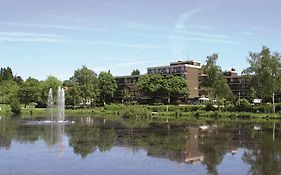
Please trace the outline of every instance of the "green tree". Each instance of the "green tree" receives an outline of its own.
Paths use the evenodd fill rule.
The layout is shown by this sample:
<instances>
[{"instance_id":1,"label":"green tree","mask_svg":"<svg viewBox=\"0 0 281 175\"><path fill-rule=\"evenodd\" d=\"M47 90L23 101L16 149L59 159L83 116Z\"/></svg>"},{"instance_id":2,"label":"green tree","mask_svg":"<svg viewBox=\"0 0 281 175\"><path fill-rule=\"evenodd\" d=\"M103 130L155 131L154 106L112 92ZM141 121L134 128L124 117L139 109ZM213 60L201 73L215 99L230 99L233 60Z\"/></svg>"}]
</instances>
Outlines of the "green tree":
<instances>
[{"instance_id":1,"label":"green tree","mask_svg":"<svg viewBox=\"0 0 281 175\"><path fill-rule=\"evenodd\" d=\"M13 73L11 68L9 67L5 68L1 68L0 71L0 81L4 81L13 80Z\"/></svg>"},{"instance_id":2,"label":"green tree","mask_svg":"<svg viewBox=\"0 0 281 175\"><path fill-rule=\"evenodd\" d=\"M36 79L30 77L20 86L19 93L20 102L24 104L25 104L25 106L32 102L40 102L41 98L40 98L42 90L41 91L41 86L40 82Z\"/></svg>"},{"instance_id":3,"label":"green tree","mask_svg":"<svg viewBox=\"0 0 281 175\"><path fill-rule=\"evenodd\" d=\"M19 87L17 83L11 80L7 81L4 81L0 82L0 103L3 104L7 104L12 103L10 102L16 99L18 99L18 95Z\"/></svg>"},{"instance_id":4,"label":"green tree","mask_svg":"<svg viewBox=\"0 0 281 175\"><path fill-rule=\"evenodd\" d=\"M166 77L165 76L163 83L163 88L166 94L164 95L168 96L168 101L170 104L171 98L173 96L175 103L179 97L187 97L189 94L189 92L187 80L182 77L178 76L170 75Z\"/></svg>"},{"instance_id":5,"label":"green tree","mask_svg":"<svg viewBox=\"0 0 281 175\"><path fill-rule=\"evenodd\" d=\"M111 98L112 98L117 88L117 86L116 81L110 72L100 72L98 79L99 80L99 84L100 96L104 104L106 103L106 99Z\"/></svg>"},{"instance_id":6,"label":"green tree","mask_svg":"<svg viewBox=\"0 0 281 175\"><path fill-rule=\"evenodd\" d=\"M79 90L78 85L74 82L70 80L67 80L63 82L63 86L64 86L66 90L65 93L65 97L66 105L71 105L75 106L79 105L79 104L81 101L80 93Z\"/></svg>"},{"instance_id":7,"label":"green tree","mask_svg":"<svg viewBox=\"0 0 281 175\"><path fill-rule=\"evenodd\" d=\"M250 87L252 87L254 91L255 90L257 97L258 97L264 100L270 100L274 92L275 93L279 93L280 95L281 89L281 57L280 53L275 52L271 53L270 49L266 47L263 47L261 51L257 53L251 52L250 53L248 59L249 67L243 71L243 74L247 75L250 79Z\"/></svg>"},{"instance_id":8,"label":"green tree","mask_svg":"<svg viewBox=\"0 0 281 175\"><path fill-rule=\"evenodd\" d=\"M187 80L186 81L183 77L171 75L164 77L163 75L157 74L149 74L142 77L138 80L138 84L143 94L149 96L154 99L157 98L168 98L168 102L170 102L170 97L173 97L175 102L179 97L184 97L188 96L189 92Z\"/></svg>"},{"instance_id":9,"label":"green tree","mask_svg":"<svg viewBox=\"0 0 281 175\"><path fill-rule=\"evenodd\" d=\"M14 114L19 114L21 111L21 104L19 100L18 99L14 99L10 102L11 110Z\"/></svg>"},{"instance_id":10,"label":"green tree","mask_svg":"<svg viewBox=\"0 0 281 175\"><path fill-rule=\"evenodd\" d=\"M131 74L133 76L141 75L140 74L140 72L137 68L136 70L134 69Z\"/></svg>"},{"instance_id":11,"label":"green tree","mask_svg":"<svg viewBox=\"0 0 281 175\"><path fill-rule=\"evenodd\" d=\"M157 74L148 74L146 75L145 75L140 78L139 78L137 83L140 88L142 93L145 95L150 97L154 99L162 96L160 95L165 93L163 87L163 83L164 79L163 75Z\"/></svg>"},{"instance_id":12,"label":"green tree","mask_svg":"<svg viewBox=\"0 0 281 175\"><path fill-rule=\"evenodd\" d=\"M42 88L41 99L43 101L40 101L44 104L46 104L48 96L48 94L51 87L53 92L54 97L56 97L55 93L57 92L58 88L58 87L62 87L62 82L57 78L53 76L49 76L46 80L41 83L41 90Z\"/></svg>"},{"instance_id":13,"label":"green tree","mask_svg":"<svg viewBox=\"0 0 281 175\"><path fill-rule=\"evenodd\" d=\"M17 76L17 75L13 77L13 81L15 81L18 85L22 85L22 84L24 81L21 76Z\"/></svg>"},{"instance_id":14,"label":"green tree","mask_svg":"<svg viewBox=\"0 0 281 175\"><path fill-rule=\"evenodd\" d=\"M224 77L221 69L220 66L217 65L216 62L218 59L218 54L214 54L212 55L207 57L206 63L207 64L202 67L204 75L202 78L202 83L203 91L204 95L205 95L212 99L224 99L231 100L233 95L231 90L227 83L226 79Z\"/></svg>"},{"instance_id":15,"label":"green tree","mask_svg":"<svg viewBox=\"0 0 281 175\"><path fill-rule=\"evenodd\" d=\"M83 106L86 107L87 103L88 102L93 103L91 102L96 101L99 94L99 87L97 75L95 72L89 69L85 66L82 66L82 68L77 70L74 72L74 76L69 79L74 82L78 87L79 92L80 94L78 95L82 98Z\"/></svg>"}]
</instances>

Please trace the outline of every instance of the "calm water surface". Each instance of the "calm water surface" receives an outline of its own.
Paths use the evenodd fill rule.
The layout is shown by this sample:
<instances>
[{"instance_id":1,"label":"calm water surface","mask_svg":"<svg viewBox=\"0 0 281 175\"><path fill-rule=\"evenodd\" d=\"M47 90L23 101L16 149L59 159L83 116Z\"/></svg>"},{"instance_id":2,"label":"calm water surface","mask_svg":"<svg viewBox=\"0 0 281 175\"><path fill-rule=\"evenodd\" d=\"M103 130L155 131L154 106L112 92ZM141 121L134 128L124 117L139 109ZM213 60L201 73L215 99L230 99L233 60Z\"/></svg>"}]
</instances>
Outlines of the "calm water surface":
<instances>
[{"instance_id":1,"label":"calm water surface","mask_svg":"<svg viewBox=\"0 0 281 175\"><path fill-rule=\"evenodd\" d=\"M11 175L25 174L30 175L51 175L56 174L75 175L79 174L118 175L130 174L139 175L165 175L178 175L231 174L235 175L252 174L281 174L281 146L280 123L232 122L206 122L210 126L207 130L202 130L199 123L187 121L181 124L171 123L160 124L149 121L106 120L102 118L79 117L68 117L69 120L75 120L75 124L37 124L30 121L33 119L25 119L5 117L1 117L0 122L0 175Z\"/></svg>"}]
</instances>

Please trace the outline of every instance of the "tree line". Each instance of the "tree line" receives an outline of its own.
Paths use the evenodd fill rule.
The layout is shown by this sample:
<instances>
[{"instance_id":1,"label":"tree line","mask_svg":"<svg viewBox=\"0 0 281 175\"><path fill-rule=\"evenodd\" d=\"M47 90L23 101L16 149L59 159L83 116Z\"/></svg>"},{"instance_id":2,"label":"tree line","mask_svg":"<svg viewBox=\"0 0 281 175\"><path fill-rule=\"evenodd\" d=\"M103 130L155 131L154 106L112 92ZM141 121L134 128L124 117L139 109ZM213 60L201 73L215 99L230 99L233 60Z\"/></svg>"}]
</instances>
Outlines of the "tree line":
<instances>
[{"instance_id":1,"label":"tree line","mask_svg":"<svg viewBox=\"0 0 281 175\"><path fill-rule=\"evenodd\" d=\"M97 73L83 65L82 67L74 71L74 75L67 80L62 81L53 76L49 76L46 80L40 81L34 78L30 77L24 81L20 76L14 74L10 67L0 69L0 104L23 104L27 105L31 103L36 103L38 107L45 107L48 95L49 89L52 88L55 94L57 89L60 86L65 88L66 105L73 106L79 106L88 107L112 102L116 94L118 89L116 81L110 71ZM278 102L281 100L281 55L277 52L271 52L269 48L263 47L260 52L250 52L247 59L249 66L241 73L250 81L247 94L247 99L260 98L267 102L274 100ZM130 86L126 86L122 91L122 101L129 102L136 96L135 92L139 92L139 95L161 100L165 99L166 103L176 103L179 99L188 98L189 93L188 82L183 77L170 75L166 76L159 74L147 74L139 77L137 82ZM228 85L221 68L217 63L218 58L218 54L212 54L206 58L206 64L202 66L203 75L201 81L201 89L204 96L216 101L231 102L235 102L236 97L234 97L232 92ZM140 75L139 70L133 70L132 75L136 76Z\"/></svg>"}]
</instances>

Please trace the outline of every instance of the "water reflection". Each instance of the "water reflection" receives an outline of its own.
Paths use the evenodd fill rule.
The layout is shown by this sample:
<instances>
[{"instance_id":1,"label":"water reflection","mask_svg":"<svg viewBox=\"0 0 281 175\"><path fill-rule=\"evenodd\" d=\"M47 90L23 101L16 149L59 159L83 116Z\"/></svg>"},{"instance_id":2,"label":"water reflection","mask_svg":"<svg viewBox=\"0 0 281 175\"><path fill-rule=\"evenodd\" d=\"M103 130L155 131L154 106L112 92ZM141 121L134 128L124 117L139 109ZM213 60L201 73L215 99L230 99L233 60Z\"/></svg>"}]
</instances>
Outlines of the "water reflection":
<instances>
[{"instance_id":1,"label":"water reflection","mask_svg":"<svg viewBox=\"0 0 281 175\"><path fill-rule=\"evenodd\" d=\"M65 148L64 141L64 128L65 126L62 122L61 124L57 123L51 123L47 125L42 126L44 127L44 131L42 137L44 141L45 139L46 144L48 145L48 149L51 151L56 151L59 156L63 156L64 152L64 146Z\"/></svg>"},{"instance_id":2,"label":"water reflection","mask_svg":"<svg viewBox=\"0 0 281 175\"><path fill-rule=\"evenodd\" d=\"M199 164L206 168L209 174L218 174L221 170L219 167L223 166L226 161L226 155L235 156L239 156L240 163L249 165L251 168L248 170L250 174L281 174L281 156L280 123L259 124L263 127L261 131L255 131L254 127L256 123L227 123L219 122L205 130L200 129L199 125L196 123L187 122L183 124L163 123L154 123L150 121L115 120L95 119L90 117L78 118L74 125L62 125L58 124L42 125L25 125L26 121L21 119L5 118L0 118L0 149L10 149L14 142L18 142L22 144L37 144L37 141L44 141L50 151L56 150L59 156L63 156L66 147L70 147L76 155L79 155L83 159L96 152L110 152L115 146L129 148L133 151L146 150L147 156L157 158L166 159L180 163L184 163L188 165ZM236 154L239 150L243 150L243 154Z\"/></svg>"}]
</instances>

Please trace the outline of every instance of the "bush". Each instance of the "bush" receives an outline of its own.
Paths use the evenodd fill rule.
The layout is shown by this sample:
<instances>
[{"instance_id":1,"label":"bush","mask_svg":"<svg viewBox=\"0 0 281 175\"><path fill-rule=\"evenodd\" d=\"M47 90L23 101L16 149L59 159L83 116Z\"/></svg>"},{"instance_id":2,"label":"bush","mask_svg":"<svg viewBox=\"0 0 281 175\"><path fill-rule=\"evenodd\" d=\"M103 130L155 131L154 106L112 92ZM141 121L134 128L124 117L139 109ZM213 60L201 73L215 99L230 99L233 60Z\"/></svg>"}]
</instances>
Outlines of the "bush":
<instances>
[{"instance_id":1,"label":"bush","mask_svg":"<svg viewBox=\"0 0 281 175\"><path fill-rule=\"evenodd\" d=\"M206 104L205 109L207 111L215 111L218 109L214 107L213 103L210 102Z\"/></svg>"},{"instance_id":2,"label":"bush","mask_svg":"<svg viewBox=\"0 0 281 175\"><path fill-rule=\"evenodd\" d=\"M105 104L104 109L110 111L116 111L114 112L122 110L124 107L125 109L124 105L118 104L109 104L111 105L106 105Z\"/></svg>"},{"instance_id":3,"label":"bush","mask_svg":"<svg viewBox=\"0 0 281 175\"><path fill-rule=\"evenodd\" d=\"M11 110L13 113L18 114L21 112L21 105L19 101L20 100L14 99L16 100L12 100L10 104Z\"/></svg>"},{"instance_id":4,"label":"bush","mask_svg":"<svg viewBox=\"0 0 281 175\"><path fill-rule=\"evenodd\" d=\"M139 106L126 106L126 108L123 108L119 113L122 118L135 119L147 118L147 117L151 115L151 111L145 107Z\"/></svg>"},{"instance_id":5,"label":"bush","mask_svg":"<svg viewBox=\"0 0 281 175\"><path fill-rule=\"evenodd\" d=\"M251 112L253 111L253 107L251 105L248 101L247 99L241 99L240 102L240 106L238 101L237 103L236 103L232 110L232 111L239 112Z\"/></svg>"}]
</instances>

